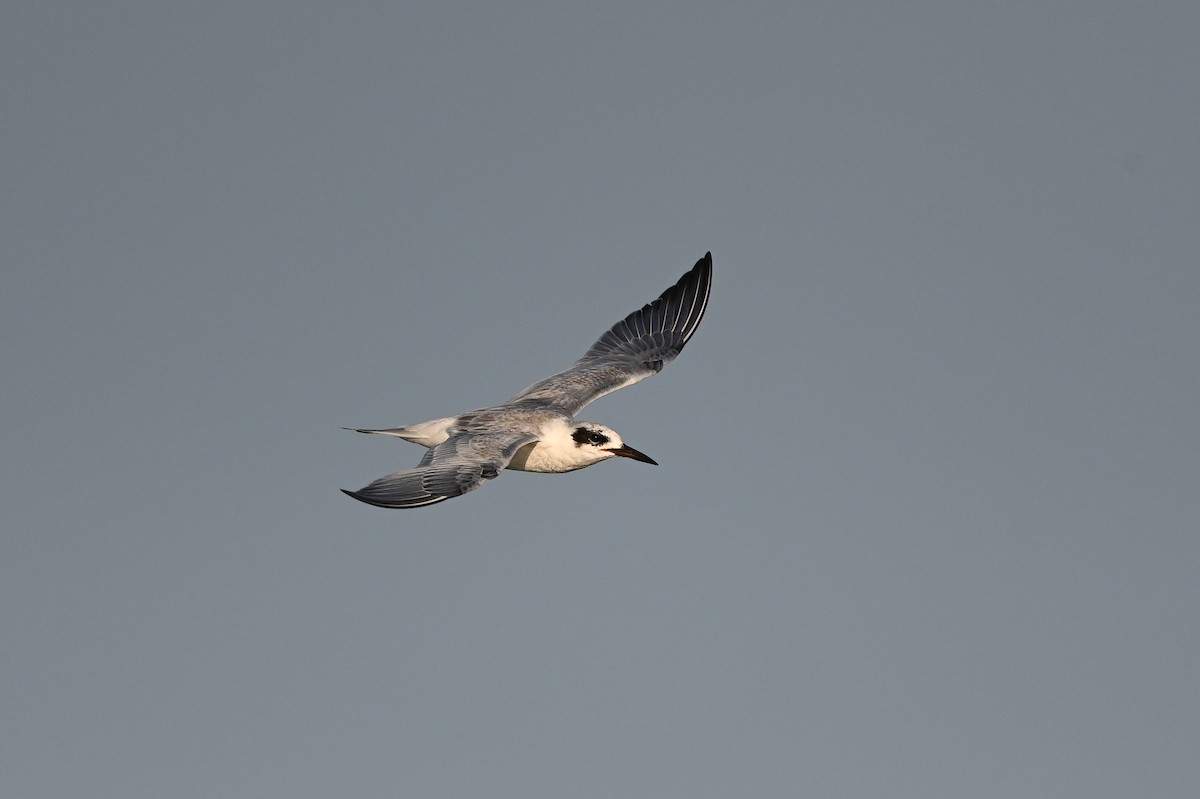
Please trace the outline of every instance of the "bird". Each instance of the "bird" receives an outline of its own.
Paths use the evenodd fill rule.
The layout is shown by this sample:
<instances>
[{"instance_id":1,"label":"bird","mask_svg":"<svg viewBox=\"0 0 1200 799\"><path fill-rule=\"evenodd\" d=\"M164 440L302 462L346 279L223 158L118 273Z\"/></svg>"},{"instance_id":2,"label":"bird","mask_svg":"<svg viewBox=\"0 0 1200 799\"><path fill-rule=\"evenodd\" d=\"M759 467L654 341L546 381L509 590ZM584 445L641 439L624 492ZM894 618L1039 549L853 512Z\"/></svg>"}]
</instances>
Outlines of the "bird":
<instances>
[{"instance_id":1,"label":"bird","mask_svg":"<svg viewBox=\"0 0 1200 799\"><path fill-rule=\"evenodd\" d=\"M592 401L658 373L676 358L694 334L707 308L712 282L712 256L710 251L659 297L614 324L572 366L532 384L503 404L396 428L345 428L359 433L397 437L428 448L417 466L378 478L357 491L342 489L347 496L381 508L413 508L433 505L474 490L506 470L565 474L617 456L657 466L652 458L625 443L617 432L604 424L576 420L574 416Z\"/></svg>"}]
</instances>

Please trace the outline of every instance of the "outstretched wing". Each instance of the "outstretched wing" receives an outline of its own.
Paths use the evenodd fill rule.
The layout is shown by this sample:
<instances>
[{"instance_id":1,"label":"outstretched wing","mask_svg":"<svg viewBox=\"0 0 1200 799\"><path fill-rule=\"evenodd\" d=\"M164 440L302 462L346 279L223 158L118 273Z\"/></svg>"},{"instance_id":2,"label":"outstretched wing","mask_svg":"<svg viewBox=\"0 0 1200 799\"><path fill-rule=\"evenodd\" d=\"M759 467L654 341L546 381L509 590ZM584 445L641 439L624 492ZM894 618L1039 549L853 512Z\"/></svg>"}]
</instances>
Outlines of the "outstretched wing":
<instances>
[{"instance_id":1,"label":"outstretched wing","mask_svg":"<svg viewBox=\"0 0 1200 799\"><path fill-rule=\"evenodd\" d=\"M711 288L712 272L712 253L707 253L691 270L653 302L630 314L611 328L570 368L542 380L525 389L509 402L536 401L552 404L572 416L594 400L657 373L676 357L694 333L706 310Z\"/></svg>"},{"instance_id":2,"label":"outstretched wing","mask_svg":"<svg viewBox=\"0 0 1200 799\"><path fill-rule=\"evenodd\" d=\"M477 488L486 480L494 478L505 468L521 447L538 439L531 433L491 433L459 432L428 451L416 468L398 472L379 478L357 491L342 490L348 495L363 502L385 508L410 508L430 505L461 495Z\"/></svg>"}]
</instances>

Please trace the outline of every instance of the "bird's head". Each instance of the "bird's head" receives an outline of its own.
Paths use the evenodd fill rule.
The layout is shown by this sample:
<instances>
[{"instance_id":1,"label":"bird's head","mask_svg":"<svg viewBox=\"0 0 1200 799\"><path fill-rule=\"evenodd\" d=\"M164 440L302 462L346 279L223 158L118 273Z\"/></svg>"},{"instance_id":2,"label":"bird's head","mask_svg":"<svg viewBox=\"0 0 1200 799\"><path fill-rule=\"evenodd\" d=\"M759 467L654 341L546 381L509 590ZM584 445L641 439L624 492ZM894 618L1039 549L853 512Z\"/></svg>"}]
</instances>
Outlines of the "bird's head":
<instances>
[{"instance_id":1,"label":"bird's head","mask_svg":"<svg viewBox=\"0 0 1200 799\"><path fill-rule=\"evenodd\" d=\"M597 462L613 457L625 457L657 466L657 462L643 453L625 444L618 433L610 428L601 424L586 422L577 422L571 432L571 437L577 449L577 454L590 462Z\"/></svg>"}]
</instances>

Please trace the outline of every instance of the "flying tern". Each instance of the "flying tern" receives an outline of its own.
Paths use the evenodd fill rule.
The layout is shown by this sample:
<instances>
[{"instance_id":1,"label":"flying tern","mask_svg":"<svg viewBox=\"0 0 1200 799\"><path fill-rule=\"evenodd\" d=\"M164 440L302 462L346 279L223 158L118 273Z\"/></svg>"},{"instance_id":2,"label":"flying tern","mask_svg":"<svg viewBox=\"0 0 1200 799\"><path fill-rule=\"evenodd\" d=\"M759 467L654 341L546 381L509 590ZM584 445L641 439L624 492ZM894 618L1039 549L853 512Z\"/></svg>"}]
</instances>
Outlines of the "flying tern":
<instances>
[{"instance_id":1,"label":"flying tern","mask_svg":"<svg viewBox=\"0 0 1200 799\"><path fill-rule=\"evenodd\" d=\"M708 253L655 300L611 326L579 360L563 371L536 382L503 404L398 428L378 429L355 428L357 432L398 437L429 449L415 468L383 476L357 491L342 490L355 499L384 508L410 508L431 505L470 492L507 469L554 474L573 471L616 456L657 465L650 457L624 443L619 433L604 425L573 419L578 412L596 399L658 373L679 354L696 330L706 310L711 287L712 255Z\"/></svg>"}]
</instances>

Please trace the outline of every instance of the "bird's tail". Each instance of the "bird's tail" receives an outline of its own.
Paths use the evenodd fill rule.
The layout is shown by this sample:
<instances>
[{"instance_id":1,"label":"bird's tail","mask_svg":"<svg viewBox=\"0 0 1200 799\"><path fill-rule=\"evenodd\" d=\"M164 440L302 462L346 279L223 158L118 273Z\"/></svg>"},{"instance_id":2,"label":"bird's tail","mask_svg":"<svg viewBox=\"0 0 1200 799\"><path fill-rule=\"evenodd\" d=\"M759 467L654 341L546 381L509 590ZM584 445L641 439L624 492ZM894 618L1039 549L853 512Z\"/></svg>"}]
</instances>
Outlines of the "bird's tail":
<instances>
[{"instance_id":1,"label":"bird's tail","mask_svg":"<svg viewBox=\"0 0 1200 799\"><path fill-rule=\"evenodd\" d=\"M371 434L397 437L430 448L434 447L446 440L449 436L448 430L457 417L446 417L397 428L374 429L352 428L342 428L366 434Z\"/></svg>"}]
</instances>

